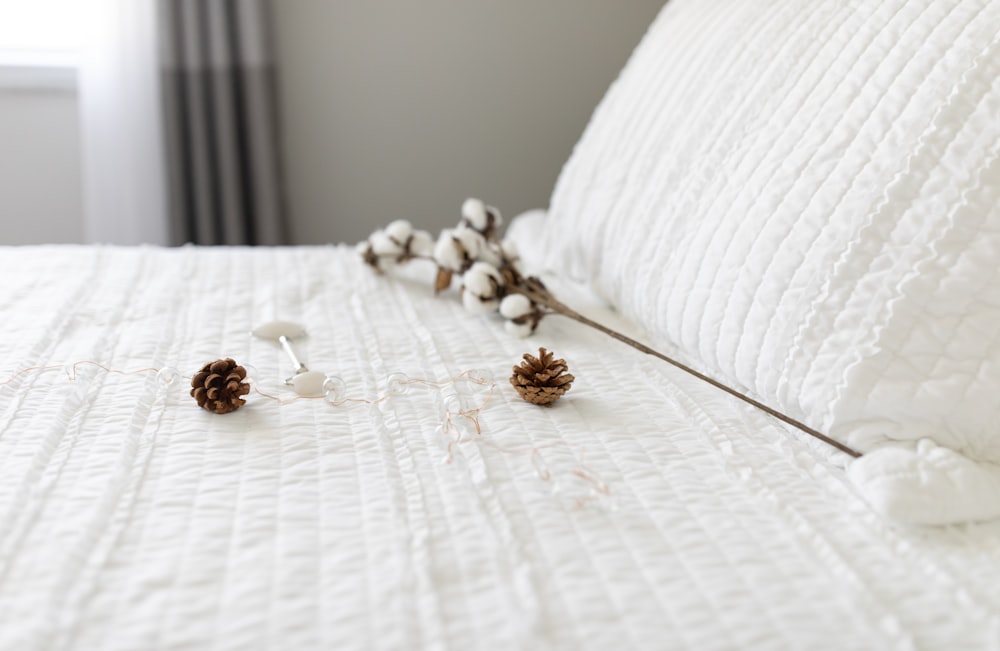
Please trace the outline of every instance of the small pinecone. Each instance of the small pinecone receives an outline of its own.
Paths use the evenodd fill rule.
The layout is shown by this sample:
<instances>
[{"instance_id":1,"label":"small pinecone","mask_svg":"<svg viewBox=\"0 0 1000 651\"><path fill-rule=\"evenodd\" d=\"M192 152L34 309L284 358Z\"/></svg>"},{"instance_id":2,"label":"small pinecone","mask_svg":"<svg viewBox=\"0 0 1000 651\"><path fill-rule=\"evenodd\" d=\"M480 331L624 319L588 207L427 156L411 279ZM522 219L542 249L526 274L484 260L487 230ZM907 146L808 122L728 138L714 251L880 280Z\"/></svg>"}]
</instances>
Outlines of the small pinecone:
<instances>
[{"instance_id":1,"label":"small pinecone","mask_svg":"<svg viewBox=\"0 0 1000 651\"><path fill-rule=\"evenodd\" d=\"M539 358L527 353L523 355L524 361L518 366L513 366L513 373L509 381L523 399L534 404L547 405L555 401L570 389L575 377L567 372L568 368L564 359L553 359L554 355L543 348L539 348Z\"/></svg>"},{"instance_id":2,"label":"small pinecone","mask_svg":"<svg viewBox=\"0 0 1000 651\"><path fill-rule=\"evenodd\" d=\"M208 363L192 378L190 395L195 398L199 406L207 410L220 414L232 412L244 405L245 401L241 396L246 395L250 389L249 383L245 382L246 372L245 368L239 365L232 358L225 358Z\"/></svg>"}]
</instances>

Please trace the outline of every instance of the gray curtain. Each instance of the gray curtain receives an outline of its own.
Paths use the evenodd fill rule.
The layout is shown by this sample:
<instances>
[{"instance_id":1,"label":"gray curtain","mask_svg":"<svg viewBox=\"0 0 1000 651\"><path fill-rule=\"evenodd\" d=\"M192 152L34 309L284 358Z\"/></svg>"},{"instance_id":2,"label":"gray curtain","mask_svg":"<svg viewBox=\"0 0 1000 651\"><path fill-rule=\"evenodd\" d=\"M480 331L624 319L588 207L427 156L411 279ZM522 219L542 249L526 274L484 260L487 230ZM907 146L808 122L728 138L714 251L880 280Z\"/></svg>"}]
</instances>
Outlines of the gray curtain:
<instances>
[{"instance_id":1,"label":"gray curtain","mask_svg":"<svg viewBox=\"0 0 1000 651\"><path fill-rule=\"evenodd\" d=\"M159 28L170 201L171 240L176 244L278 245L288 242L278 134L275 70L270 32L270 7L267 0L159 0Z\"/></svg>"}]
</instances>

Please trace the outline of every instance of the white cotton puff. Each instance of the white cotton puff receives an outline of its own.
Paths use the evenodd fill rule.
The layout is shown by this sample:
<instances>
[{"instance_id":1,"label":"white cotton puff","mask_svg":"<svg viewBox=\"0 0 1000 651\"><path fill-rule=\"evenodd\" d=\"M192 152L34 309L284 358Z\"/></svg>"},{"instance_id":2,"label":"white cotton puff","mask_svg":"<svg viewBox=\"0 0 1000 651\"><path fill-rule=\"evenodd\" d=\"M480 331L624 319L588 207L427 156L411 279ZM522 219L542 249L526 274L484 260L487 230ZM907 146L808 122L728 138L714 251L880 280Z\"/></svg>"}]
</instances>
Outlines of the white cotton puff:
<instances>
[{"instance_id":1,"label":"white cotton puff","mask_svg":"<svg viewBox=\"0 0 1000 651\"><path fill-rule=\"evenodd\" d=\"M412 238L410 242L410 253L416 256L423 257L433 257L435 244L433 239L429 232L421 230L417 230L412 233Z\"/></svg>"},{"instance_id":2,"label":"white cotton puff","mask_svg":"<svg viewBox=\"0 0 1000 651\"><path fill-rule=\"evenodd\" d=\"M413 232L413 228L410 222L406 220L401 219L392 222L385 227L385 231L388 236L398 242L399 244L404 245Z\"/></svg>"},{"instance_id":3,"label":"white cotton puff","mask_svg":"<svg viewBox=\"0 0 1000 651\"><path fill-rule=\"evenodd\" d=\"M403 249L401 245L396 242L383 230L375 231L370 237L369 241L372 247L372 251L377 255L382 256L402 255Z\"/></svg>"},{"instance_id":4,"label":"white cotton puff","mask_svg":"<svg viewBox=\"0 0 1000 651\"><path fill-rule=\"evenodd\" d=\"M503 224L503 218L501 213L499 209L493 206L487 206L485 210L486 210L487 215L491 215L494 219L494 225L497 229Z\"/></svg>"},{"instance_id":5,"label":"white cotton puff","mask_svg":"<svg viewBox=\"0 0 1000 651\"><path fill-rule=\"evenodd\" d=\"M356 244L354 248L356 253L360 255L364 255L368 252L370 245L370 240L365 240Z\"/></svg>"},{"instance_id":6,"label":"white cotton puff","mask_svg":"<svg viewBox=\"0 0 1000 651\"><path fill-rule=\"evenodd\" d=\"M463 254L464 250L460 241L456 241L456 231L453 229L443 229L438 239L434 246L433 253L434 260L441 267L453 271L461 271L464 261Z\"/></svg>"},{"instance_id":7,"label":"white cotton puff","mask_svg":"<svg viewBox=\"0 0 1000 651\"><path fill-rule=\"evenodd\" d=\"M508 260L517 260L519 257L518 247L516 241L511 238L505 238L500 245L501 251L504 257Z\"/></svg>"},{"instance_id":8,"label":"white cotton puff","mask_svg":"<svg viewBox=\"0 0 1000 651\"><path fill-rule=\"evenodd\" d=\"M471 293L480 298L493 298L496 294L496 283L490 275L481 271L476 271L471 269L462 276L463 286L467 293Z\"/></svg>"},{"instance_id":9,"label":"white cotton puff","mask_svg":"<svg viewBox=\"0 0 1000 651\"><path fill-rule=\"evenodd\" d=\"M458 239L470 259L477 259L486 247L486 239L478 232L469 228L459 227L453 231L454 237Z\"/></svg>"},{"instance_id":10,"label":"white cotton puff","mask_svg":"<svg viewBox=\"0 0 1000 651\"><path fill-rule=\"evenodd\" d=\"M529 323L518 324L513 321L505 321L504 326L507 333L518 338L524 338L532 334L534 327Z\"/></svg>"},{"instance_id":11,"label":"white cotton puff","mask_svg":"<svg viewBox=\"0 0 1000 651\"><path fill-rule=\"evenodd\" d=\"M485 262L477 261L470 267L470 271L492 277L499 285L503 285L504 281L503 276L495 266Z\"/></svg>"},{"instance_id":12,"label":"white cotton puff","mask_svg":"<svg viewBox=\"0 0 1000 651\"><path fill-rule=\"evenodd\" d=\"M475 229L481 231L485 230L488 224L488 220L485 203L479 199L473 198L468 198L463 202L461 210L462 217Z\"/></svg>"},{"instance_id":13,"label":"white cotton puff","mask_svg":"<svg viewBox=\"0 0 1000 651\"><path fill-rule=\"evenodd\" d=\"M482 300L480 297L469 291L465 291L462 295L463 305L468 312L478 315L488 314L496 310L499 302L495 299Z\"/></svg>"},{"instance_id":14,"label":"white cotton puff","mask_svg":"<svg viewBox=\"0 0 1000 651\"><path fill-rule=\"evenodd\" d=\"M499 309L501 315L508 319L516 319L530 313L532 309L531 301L525 296L521 294L511 294L503 298L500 304Z\"/></svg>"}]
</instances>

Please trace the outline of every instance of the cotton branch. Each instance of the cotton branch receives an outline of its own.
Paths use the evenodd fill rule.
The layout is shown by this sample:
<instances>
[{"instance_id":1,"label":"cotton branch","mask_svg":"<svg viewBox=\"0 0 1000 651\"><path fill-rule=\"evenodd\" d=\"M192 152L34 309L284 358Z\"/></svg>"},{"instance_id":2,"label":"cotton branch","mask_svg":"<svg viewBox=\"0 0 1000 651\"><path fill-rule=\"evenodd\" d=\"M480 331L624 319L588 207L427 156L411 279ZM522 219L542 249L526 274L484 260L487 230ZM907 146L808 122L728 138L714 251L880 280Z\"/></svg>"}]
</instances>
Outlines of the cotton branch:
<instances>
[{"instance_id":1,"label":"cotton branch","mask_svg":"<svg viewBox=\"0 0 1000 651\"><path fill-rule=\"evenodd\" d=\"M502 218L499 211L477 199L468 199L463 203L461 220L456 228L443 230L435 242L426 231L414 230L408 221L399 220L376 232L357 248L364 262L381 274L388 267L415 259L430 259L438 266L434 286L436 294L449 288L455 276L462 277L462 301L467 310L476 314L500 313L505 319L505 327L509 333L521 337L532 334L546 315L553 314L564 316L601 332L644 353L655 357L853 457L860 457L861 453L825 435L795 419L750 397L572 309L557 299L539 279L521 274L519 257L512 241L497 239Z\"/></svg>"}]
</instances>

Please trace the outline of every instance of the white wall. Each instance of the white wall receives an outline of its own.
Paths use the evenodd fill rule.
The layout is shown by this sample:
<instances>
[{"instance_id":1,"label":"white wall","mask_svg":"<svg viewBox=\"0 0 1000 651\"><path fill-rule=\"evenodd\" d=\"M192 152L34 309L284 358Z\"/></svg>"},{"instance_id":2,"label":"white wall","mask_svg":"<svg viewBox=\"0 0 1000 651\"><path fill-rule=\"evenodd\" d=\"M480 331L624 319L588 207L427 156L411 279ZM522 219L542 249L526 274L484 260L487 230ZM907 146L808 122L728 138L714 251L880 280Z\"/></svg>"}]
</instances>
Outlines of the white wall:
<instances>
[{"instance_id":1,"label":"white wall","mask_svg":"<svg viewBox=\"0 0 1000 651\"><path fill-rule=\"evenodd\" d=\"M475 195L499 207L508 217L530 208L545 207L558 174L590 114L665 0L370 0L351 2L320 0L282 0L275 5L285 159L295 243L359 241L377 227L402 216L434 231L457 222L461 200Z\"/></svg>"},{"instance_id":2,"label":"white wall","mask_svg":"<svg viewBox=\"0 0 1000 651\"><path fill-rule=\"evenodd\" d=\"M594 107L665 0L353 0L278 0L274 5L285 158L294 243L357 242L375 228L401 216L434 231L456 222L462 199L478 195L511 216L528 208L545 207L557 176ZM70 88L0 87L0 244L83 241L83 227L79 120L76 93Z\"/></svg>"},{"instance_id":3,"label":"white wall","mask_svg":"<svg viewBox=\"0 0 1000 651\"><path fill-rule=\"evenodd\" d=\"M65 243L82 241L83 233L82 197L79 134L76 94L68 90L48 89L0 88L0 244Z\"/></svg>"}]
</instances>

